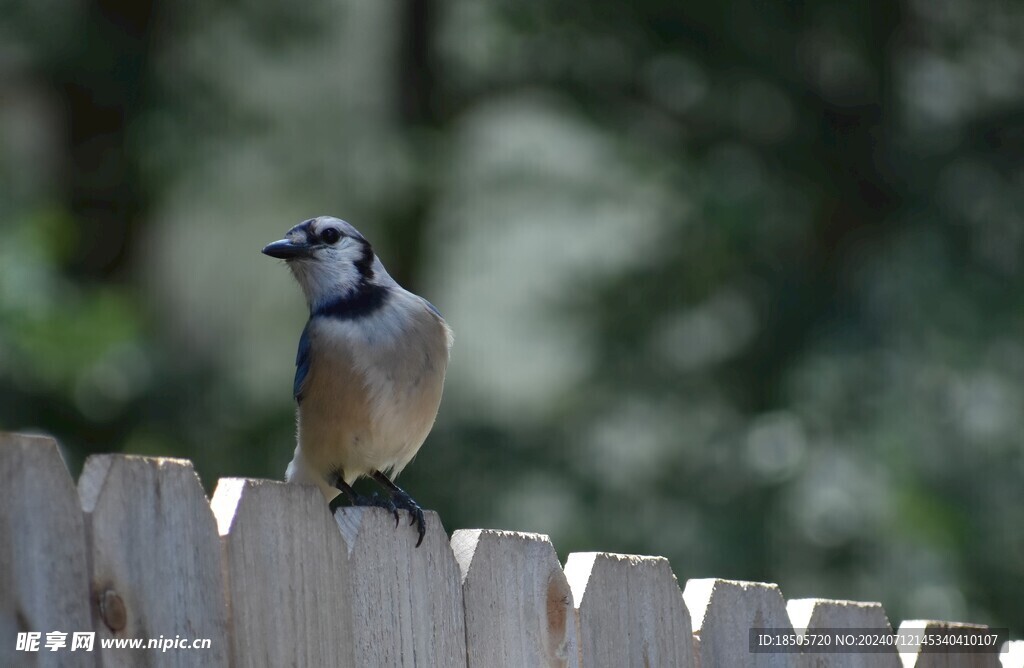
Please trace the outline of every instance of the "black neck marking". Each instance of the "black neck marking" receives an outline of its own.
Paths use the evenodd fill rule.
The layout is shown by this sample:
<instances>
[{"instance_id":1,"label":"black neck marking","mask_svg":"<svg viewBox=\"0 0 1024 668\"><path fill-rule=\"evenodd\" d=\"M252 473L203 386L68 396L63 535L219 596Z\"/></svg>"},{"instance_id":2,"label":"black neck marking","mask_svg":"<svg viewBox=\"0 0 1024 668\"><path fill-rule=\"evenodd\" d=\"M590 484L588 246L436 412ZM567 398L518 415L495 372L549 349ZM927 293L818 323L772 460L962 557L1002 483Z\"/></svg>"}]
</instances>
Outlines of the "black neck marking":
<instances>
[{"instance_id":1,"label":"black neck marking","mask_svg":"<svg viewBox=\"0 0 1024 668\"><path fill-rule=\"evenodd\" d=\"M373 266L374 254L370 243L364 240L356 240L362 244L362 254L360 258L353 263L361 277L363 283L374 276Z\"/></svg>"},{"instance_id":2,"label":"black neck marking","mask_svg":"<svg viewBox=\"0 0 1024 668\"><path fill-rule=\"evenodd\" d=\"M315 309L312 314L313 317L328 317L341 320L355 320L369 316L382 308L386 303L390 293L388 288L373 284L363 279L356 287L345 294L322 304Z\"/></svg>"}]
</instances>

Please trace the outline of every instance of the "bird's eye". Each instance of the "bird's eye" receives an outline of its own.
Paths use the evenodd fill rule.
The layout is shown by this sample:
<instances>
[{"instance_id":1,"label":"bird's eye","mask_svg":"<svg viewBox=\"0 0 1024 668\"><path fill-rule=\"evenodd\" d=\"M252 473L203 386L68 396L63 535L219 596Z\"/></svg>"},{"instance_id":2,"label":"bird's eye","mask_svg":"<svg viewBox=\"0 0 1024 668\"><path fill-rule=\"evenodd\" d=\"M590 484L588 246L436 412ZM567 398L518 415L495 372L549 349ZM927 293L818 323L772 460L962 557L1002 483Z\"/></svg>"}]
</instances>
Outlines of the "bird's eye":
<instances>
[{"instance_id":1,"label":"bird's eye","mask_svg":"<svg viewBox=\"0 0 1024 668\"><path fill-rule=\"evenodd\" d=\"M321 241L327 244L334 244L341 238L341 232L337 228L329 227L321 231L320 237Z\"/></svg>"}]
</instances>

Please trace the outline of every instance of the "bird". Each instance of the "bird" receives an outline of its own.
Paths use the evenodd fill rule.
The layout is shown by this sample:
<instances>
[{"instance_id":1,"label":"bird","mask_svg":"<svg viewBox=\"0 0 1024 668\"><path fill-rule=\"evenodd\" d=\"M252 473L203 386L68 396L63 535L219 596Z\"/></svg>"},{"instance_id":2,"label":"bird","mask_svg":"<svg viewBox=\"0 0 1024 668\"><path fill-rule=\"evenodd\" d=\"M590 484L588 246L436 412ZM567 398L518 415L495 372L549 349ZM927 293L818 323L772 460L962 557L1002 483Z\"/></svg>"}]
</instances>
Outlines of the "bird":
<instances>
[{"instance_id":1,"label":"bird","mask_svg":"<svg viewBox=\"0 0 1024 668\"><path fill-rule=\"evenodd\" d=\"M368 240L350 223L332 216L316 216L294 226L279 240L266 245L261 253L284 261L303 291L310 314L299 339L292 389L296 406L297 444L285 475L285 481L318 485L334 514L346 499L353 506L381 506L393 512L397 528L400 510L410 511L410 525L417 526L419 548L426 532L422 507L393 481L418 452L433 427L439 408L453 340L451 329L436 307L425 299L403 288L390 276ZM351 485L364 476L372 478L385 494L358 495Z\"/></svg>"}]
</instances>

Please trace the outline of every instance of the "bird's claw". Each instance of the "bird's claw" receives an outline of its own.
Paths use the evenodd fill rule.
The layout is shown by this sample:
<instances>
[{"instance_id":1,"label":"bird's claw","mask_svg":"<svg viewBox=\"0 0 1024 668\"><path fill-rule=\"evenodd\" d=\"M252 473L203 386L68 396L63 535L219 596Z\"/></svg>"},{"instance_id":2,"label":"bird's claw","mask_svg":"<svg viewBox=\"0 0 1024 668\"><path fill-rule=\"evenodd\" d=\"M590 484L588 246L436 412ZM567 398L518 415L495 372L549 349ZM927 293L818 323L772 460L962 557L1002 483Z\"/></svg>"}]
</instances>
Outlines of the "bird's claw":
<instances>
[{"instance_id":1,"label":"bird's claw","mask_svg":"<svg viewBox=\"0 0 1024 668\"><path fill-rule=\"evenodd\" d=\"M417 525L418 537L416 547L420 546L424 538L426 529L424 514L422 508L405 492L400 493L396 492L393 497L395 507L409 511L410 515L409 526Z\"/></svg>"},{"instance_id":2,"label":"bird's claw","mask_svg":"<svg viewBox=\"0 0 1024 668\"><path fill-rule=\"evenodd\" d=\"M389 511L394 515L396 528L398 526L400 519L397 507L390 497L381 495L376 492L369 496L359 494L353 491L347 492L343 492L332 499L329 504L329 508L332 514L336 512L339 508L344 506L343 501L347 500L350 507L379 507Z\"/></svg>"},{"instance_id":3,"label":"bird's claw","mask_svg":"<svg viewBox=\"0 0 1024 668\"><path fill-rule=\"evenodd\" d=\"M390 497L375 492L369 496L358 495L353 505L368 507L379 507L391 512L395 520L395 526L398 526L400 519L397 507L395 503Z\"/></svg>"},{"instance_id":4,"label":"bird's claw","mask_svg":"<svg viewBox=\"0 0 1024 668\"><path fill-rule=\"evenodd\" d=\"M410 515L409 526L417 525L418 538L416 548L421 545L426 533L424 511L405 491L394 492L393 496L383 495L376 492L369 496L358 494L354 492L339 494L330 501L329 508L332 514L336 513L339 508L345 506L345 501L352 507L378 507L383 508L391 512L395 520L395 527L399 527L400 521L399 510L407 510Z\"/></svg>"},{"instance_id":5,"label":"bird's claw","mask_svg":"<svg viewBox=\"0 0 1024 668\"><path fill-rule=\"evenodd\" d=\"M382 496L375 491L370 498L370 505L383 508L390 511L393 515L395 520L395 526L398 527L400 520L399 513L395 503L390 497Z\"/></svg>"}]
</instances>

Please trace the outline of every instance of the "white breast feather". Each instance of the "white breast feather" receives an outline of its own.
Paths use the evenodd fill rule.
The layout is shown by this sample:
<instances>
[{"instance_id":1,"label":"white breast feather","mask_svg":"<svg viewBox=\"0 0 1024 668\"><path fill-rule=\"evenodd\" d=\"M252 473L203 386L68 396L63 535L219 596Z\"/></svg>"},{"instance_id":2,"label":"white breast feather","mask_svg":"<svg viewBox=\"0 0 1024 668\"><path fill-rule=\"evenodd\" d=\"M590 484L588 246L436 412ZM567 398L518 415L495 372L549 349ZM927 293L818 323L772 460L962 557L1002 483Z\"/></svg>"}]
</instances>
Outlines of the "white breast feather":
<instances>
[{"instance_id":1,"label":"white breast feather","mask_svg":"<svg viewBox=\"0 0 1024 668\"><path fill-rule=\"evenodd\" d=\"M393 469L396 474L413 458L433 425L443 383L451 337L448 326L439 327L433 315L419 298L402 290L395 290L384 307L367 317L354 320L324 319L317 324L324 345L347 345L351 351L356 373L365 384L373 427L372 444L368 444L377 469Z\"/></svg>"}]
</instances>

